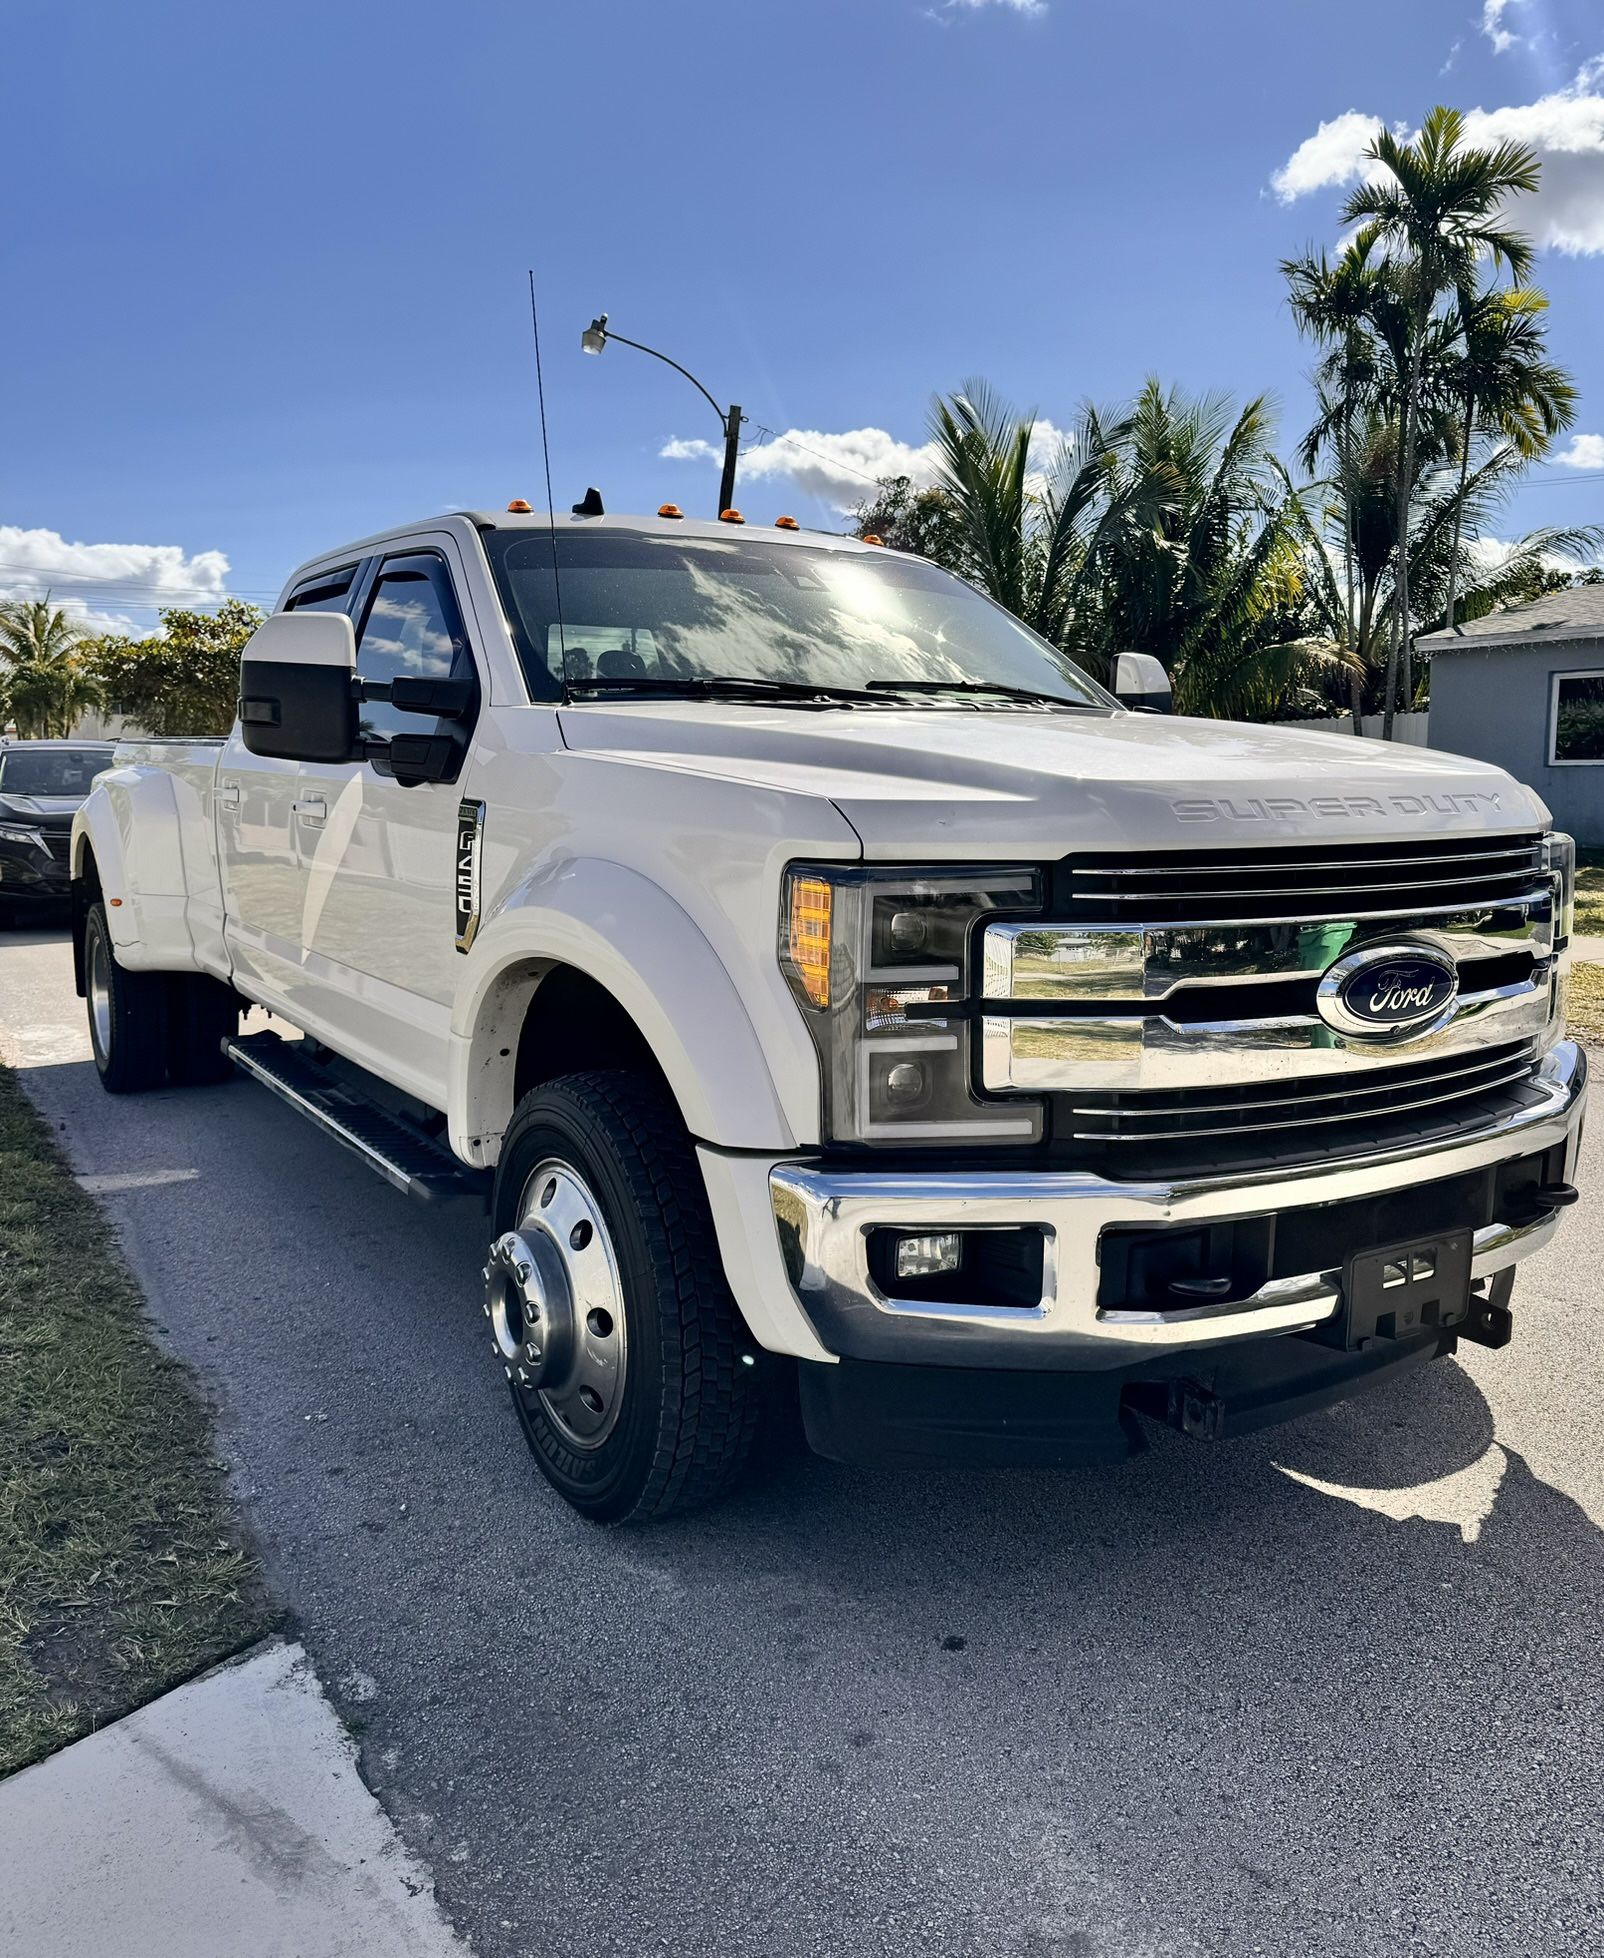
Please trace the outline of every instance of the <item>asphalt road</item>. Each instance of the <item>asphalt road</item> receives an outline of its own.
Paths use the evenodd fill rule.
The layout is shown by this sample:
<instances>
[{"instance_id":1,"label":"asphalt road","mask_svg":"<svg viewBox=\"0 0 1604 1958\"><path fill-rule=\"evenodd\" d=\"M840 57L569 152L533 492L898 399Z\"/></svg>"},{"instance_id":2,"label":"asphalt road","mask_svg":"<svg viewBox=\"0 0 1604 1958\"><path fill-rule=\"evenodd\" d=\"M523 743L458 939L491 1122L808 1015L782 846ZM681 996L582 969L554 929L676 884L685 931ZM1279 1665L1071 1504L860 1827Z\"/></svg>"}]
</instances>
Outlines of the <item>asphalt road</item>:
<instances>
[{"instance_id":1,"label":"asphalt road","mask_svg":"<svg viewBox=\"0 0 1604 1958\"><path fill-rule=\"evenodd\" d=\"M640 1533L605 1533L572 1517L533 1471L487 1351L477 1292L480 1221L409 1204L250 1083L112 1101L97 1087L60 937L0 936L0 1033L83 1176L119 1222L163 1337L206 1381L238 1488L318 1667L363 1743L365 1773L410 1843L435 1868L441 1902L483 1954L911 1954L1083 1958L1266 1953L1298 1958L1588 1952L1604 1948L1604 1771L1600 1763L1604 1540L1602 1207L1585 1201L1517 1283L1518 1338L1297 1426L1211 1448L1161 1433L1147 1456L1115 1472L932 1478L847 1471L807 1457L720 1511Z\"/></svg>"}]
</instances>

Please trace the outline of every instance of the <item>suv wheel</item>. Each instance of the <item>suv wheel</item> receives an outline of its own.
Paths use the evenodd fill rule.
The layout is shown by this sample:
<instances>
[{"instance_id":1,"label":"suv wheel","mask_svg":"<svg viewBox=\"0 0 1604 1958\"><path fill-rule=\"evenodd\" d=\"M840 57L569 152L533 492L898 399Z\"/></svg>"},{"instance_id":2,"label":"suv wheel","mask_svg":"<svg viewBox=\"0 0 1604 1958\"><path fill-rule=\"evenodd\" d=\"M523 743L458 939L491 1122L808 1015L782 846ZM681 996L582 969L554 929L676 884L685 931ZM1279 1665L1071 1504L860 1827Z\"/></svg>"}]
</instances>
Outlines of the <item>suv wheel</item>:
<instances>
[{"instance_id":1,"label":"suv wheel","mask_svg":"<svg viewBox=\"0 0 1604 1958\"><path fill-rule=\"evenodd\" d=\"M496 1176L493 1241L484 1276L492 1345L535 1459L551 1483L581 1513L603 1522L647 1520L710 1501L732 1487L751 1457L766 1359L747 1333L724 1278L699 1170L679 1115L662 1090L627 1073L590 1073L553 1080L522 1099L507 1132Z\"/></svg>"}]
</instances>

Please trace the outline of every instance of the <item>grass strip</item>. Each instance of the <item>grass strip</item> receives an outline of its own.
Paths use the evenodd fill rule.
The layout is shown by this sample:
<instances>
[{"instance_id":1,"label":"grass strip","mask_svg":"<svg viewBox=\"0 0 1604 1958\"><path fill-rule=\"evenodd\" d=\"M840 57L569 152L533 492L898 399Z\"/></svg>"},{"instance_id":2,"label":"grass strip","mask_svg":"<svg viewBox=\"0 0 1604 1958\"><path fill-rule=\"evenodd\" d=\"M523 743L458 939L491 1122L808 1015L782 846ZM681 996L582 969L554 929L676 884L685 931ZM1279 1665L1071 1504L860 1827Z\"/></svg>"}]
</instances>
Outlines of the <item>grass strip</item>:
<instances>
[{"instance_id":1,"label":"grass strip","mask_svg":"<svg viewBox=\"0 0 1604 1958\"><path fill-rule=\"evenodd\" d=\"M1604 935L1604 852L1589 850L1578 851L1575 909L1575 931L1590 935Z\"/></svg>"},{"instance_id":2,"label":"grass strip","mask_svg":"<svg viewBox=\"0 0 1604 1958\"><path fill-rule=\"evenodd\" d=\"M1573 961L1566 996L1567 1034L1585 1041L1604 1043L1604 966L1589 962Z\"/></svg>"},{"instance_id":3,"label":"grass strip","mask_svg":"<svg viewBox=\"0 0 1604 1958\"><path fill-rule=\"evenodd\" d=\"M211 1443L207 1412L185 1370L160 1352L112 1229L74 1179L11 1071L0 1065L0 1775L9 1773L181 1682L270 1629L271 1615L258 1566L245 1545Z\"/></svg>"}]
</instances>

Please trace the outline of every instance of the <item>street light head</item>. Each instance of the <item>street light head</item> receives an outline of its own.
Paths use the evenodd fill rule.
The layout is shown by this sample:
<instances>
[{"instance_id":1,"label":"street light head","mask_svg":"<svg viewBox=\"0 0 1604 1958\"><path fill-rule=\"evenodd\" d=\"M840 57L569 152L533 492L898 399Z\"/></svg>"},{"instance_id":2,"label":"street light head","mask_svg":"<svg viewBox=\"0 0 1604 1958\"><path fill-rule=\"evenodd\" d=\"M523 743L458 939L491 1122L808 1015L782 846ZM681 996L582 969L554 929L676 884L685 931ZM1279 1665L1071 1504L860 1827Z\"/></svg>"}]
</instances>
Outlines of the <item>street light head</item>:
<instances>
[{"instance_id":1,"label":"street light head","mask_svg":"<svg viewBox=\"0 0 1604 1958\"><path fill-rule=\"evenodd\" d=\"M607 315L603 312L593 320L590 326L583 330L581 338L582 351L587 354L601 355L607 343Z\"/></svg>"}]
</instances>

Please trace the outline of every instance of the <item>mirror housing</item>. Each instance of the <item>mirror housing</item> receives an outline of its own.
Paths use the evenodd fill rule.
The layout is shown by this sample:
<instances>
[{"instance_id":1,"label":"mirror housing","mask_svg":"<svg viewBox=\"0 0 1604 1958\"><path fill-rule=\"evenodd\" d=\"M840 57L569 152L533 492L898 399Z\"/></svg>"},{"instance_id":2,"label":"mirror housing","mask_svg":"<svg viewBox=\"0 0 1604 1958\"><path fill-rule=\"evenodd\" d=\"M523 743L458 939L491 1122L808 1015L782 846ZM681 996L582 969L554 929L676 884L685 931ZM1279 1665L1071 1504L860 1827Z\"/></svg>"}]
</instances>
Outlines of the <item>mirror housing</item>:
<instances>
[{"instance_id":1,"label":"mirror housing","mask_svg":"<svg viewBox=\"0 0 1604 1958\"><path fill-rule=\"evenodd\" d=\"M253 634L242 654L239 710L242 740L249 752L264 757L318 763L349 761L357 751L358 717L355 690L355 637L351 619L342 613L310 612L274 614Z\"/></svg>"},{"instance_id":2,"label":"mirror housing","mask_svg":"<svg viewBox=\"0 0 1604 1958\"><path fill-rule=\"evenodd\" d=\"M1112 690L1119 701L1132 711L1165 714L1173 712L1173 696L1170 680L1160 660L1155 655L1125 650L1116 656L1114 678Z\"/></svg>"}]
</instances>

